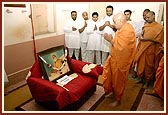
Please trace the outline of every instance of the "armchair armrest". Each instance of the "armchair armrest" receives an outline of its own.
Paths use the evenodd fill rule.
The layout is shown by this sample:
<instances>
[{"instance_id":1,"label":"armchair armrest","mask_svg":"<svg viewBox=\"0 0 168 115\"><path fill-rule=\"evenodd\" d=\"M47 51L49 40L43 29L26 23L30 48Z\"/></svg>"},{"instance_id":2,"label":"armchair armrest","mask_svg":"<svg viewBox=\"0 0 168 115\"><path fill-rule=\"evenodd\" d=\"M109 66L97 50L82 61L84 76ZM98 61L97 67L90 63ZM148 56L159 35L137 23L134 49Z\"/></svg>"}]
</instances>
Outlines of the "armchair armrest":
<instances>
[{"instance_id":1,"label":"armchair armrest","mask_svg":"<svg viewBox=\"0 0 168 115\"><path fill-rule=\"evenodd\" d=\"M45 80L41 78L35 77L30 77L27 79L27 83L31 92L32 96L35 100L41 102L39 101L43 101L56 100L58 102L59 106L59 108L61 108L65 106L71 102L69 98L69 94L67 90L60 86L52 82Z\"/></svg>"},{"instance_id":2,"label":"armchair armrest","mask_svg":"<svg viewBox=\"0 0 168 115\"><path fill-rule=\"evenodd\" d=\"M90 72L86 73L85 74L82 70L85 65L88 64L88 65L92 63L86 62L85 62L78 60L73 59L70 57L68 57L69 63L69 65L71 69L73 72L78 73L85 75L94 77L98 78L99 75L102 74L103 70L103 67L102 67L98 65L97 65L93 68L92 68Z\"/></svg>"}]
</instances>

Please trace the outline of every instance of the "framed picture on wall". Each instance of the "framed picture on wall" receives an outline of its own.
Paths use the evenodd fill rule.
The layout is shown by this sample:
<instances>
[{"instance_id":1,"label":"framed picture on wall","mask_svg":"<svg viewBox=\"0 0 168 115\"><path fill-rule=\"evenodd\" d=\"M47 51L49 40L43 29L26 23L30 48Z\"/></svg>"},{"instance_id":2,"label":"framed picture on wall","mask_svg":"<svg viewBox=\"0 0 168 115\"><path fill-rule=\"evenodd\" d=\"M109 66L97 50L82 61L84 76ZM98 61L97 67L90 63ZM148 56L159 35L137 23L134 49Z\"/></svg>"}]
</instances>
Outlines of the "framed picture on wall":
<instances>
[{"instance_id":1,"label":"framed picture on wall","mask_svg":"<svg viewBox=\"0 0 168 115\"><path fill-rule=\"evenodd\" d=\"M59 46L57 47L51 48L44 51L38 53L38 56L42 70L44 79L46 79L50 81L56 82L56 80L62 76L64 76L66 74L70 73L70 69L69 64L67 58L67 49L63 46Z\"/></svg>"},{"instance_id":2,"label":"framed picture on wall","mask_svg":"<svg viewBox=\"0 0 168 115\"><path fill-rule=\"evenodd\" d=\"M26 4L4 4L4 7L18 7L19 8L20 7L25 8L26 6Z\"/></svg>"}]
</instances>

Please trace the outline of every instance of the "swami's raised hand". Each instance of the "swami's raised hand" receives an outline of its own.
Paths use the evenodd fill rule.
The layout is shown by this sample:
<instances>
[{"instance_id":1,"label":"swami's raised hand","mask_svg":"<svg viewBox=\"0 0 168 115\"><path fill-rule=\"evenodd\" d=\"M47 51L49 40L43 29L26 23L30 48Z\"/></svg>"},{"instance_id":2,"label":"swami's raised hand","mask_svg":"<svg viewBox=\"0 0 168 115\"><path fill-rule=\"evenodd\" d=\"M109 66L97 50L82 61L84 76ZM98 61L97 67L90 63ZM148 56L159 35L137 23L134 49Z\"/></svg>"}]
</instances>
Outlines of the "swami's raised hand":
<instances>
[{"instance_id":1,"label":"swami's raised hand","mask_svg":"<svg viewBox=\"0 0 168 115\"><path fill-rule=\"evenodd\" d=\"M103 33L105 34L103 35L104 39L105 39L110 42L111 42L112 38L113 40L112 34Z\"/></svg>"},{"instance_id":2,"label":"swami's raised hand","mask_svg":"<svg viewBox=\"0 0 168 115\"><path fill-rule=\"evenodd\" d=\"M110 45L113 45L112 38L113 40L112 34L110 34L104 33L103 37L105 37L103 38L112 44Z\"/></svg>"},{"instance_id":3,"label":"swami's raised hand","mask_svg":"<svg viewBox=\"0 0 168 115\"><path fill-rule=\"evenodd\" d=\"M103 37L106 39L108 36L108 34L106 33L104 33Z\"/></svg>"}]
</instances>

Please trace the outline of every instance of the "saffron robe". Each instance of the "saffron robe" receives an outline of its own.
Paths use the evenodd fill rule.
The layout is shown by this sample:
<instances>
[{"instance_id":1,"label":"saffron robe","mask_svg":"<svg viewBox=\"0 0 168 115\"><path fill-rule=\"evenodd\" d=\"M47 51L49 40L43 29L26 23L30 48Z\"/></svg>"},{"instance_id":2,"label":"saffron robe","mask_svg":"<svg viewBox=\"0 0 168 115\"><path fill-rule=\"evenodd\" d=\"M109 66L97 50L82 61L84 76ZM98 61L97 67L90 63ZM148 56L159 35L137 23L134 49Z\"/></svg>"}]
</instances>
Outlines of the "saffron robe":
<instances>
[{"instance_id":1,"label":"saffron robe","mask_svg":"<svg viewBox=\"0 0 168 115\"><path fill-rule=\"evenodd\" d=\"M103 81L103 85L105 93L107 94L111 92L114 92L118 101L120 101L124 91L126 82L127 81L130 67L131 64L134 56L136 45L136 35L133 27L129 23L125 23L122 28L116 32L115 36L112 42L114 43L111 48L110 51L110 55L109 55L103 68L103 72L102 77Z\"/></svg>"},{"instance_id":2,"label":"saffron robe","mask_svg":"<svg viewBox=\"0 0 168 115\"><path fill-rule=\"evenodd\" d=\"M62 65L62 60L61 59L57 59L54 63L54 67L58 69L60 69L60 68Z\"/></svg>"},{"instance_id":3,"label":"saffron robe","mask_svg":"<svg viewBox=\"0 0 168 115\"><path fill-rule=\"evenodd\" d=\"M154 83L153 89L154 93L158 94L163 100L164 98L164 56L163 56L160 61L159 64L159 66L156 72L156 81Z\"/></svg>"},{"instance_id":4,"label":"saffron robe","mask_svg":"<svg viewBox=\"0 0 168 115\"><path fill-rule=\"evenodd\" d=\"M142 31L143 31L143 33L142 37L145 39L151 39L157 42L147 41L142 41L140 40L138 45L136 51L133 63L133 65L134 67L136 63L137 65L137 76L140 78L142 78L144 74L145 76L145 78L148 83L153 77L154 73L155 73L157 68L159 64L159 62L163 54L160 52L162 52L160 48L158 47L161 47L163 43L164 39L164 30L163 26L157 23L157 22L153 22L150 24L145 24Z\"/></svg>"},{"instance_id":5,"label":"saffron robe","mask_svg":"<svg viewBox=\"0 0 168 115\"><path fill-rule=\"evenodd\" d=\"M53 62L53 67L56 68L52 71L50 72L52 73L56 73L60 70L58 69L61 69L61 67L63 64L61 59L57 59L57 60Z\"/></svg>"}]
</instances>

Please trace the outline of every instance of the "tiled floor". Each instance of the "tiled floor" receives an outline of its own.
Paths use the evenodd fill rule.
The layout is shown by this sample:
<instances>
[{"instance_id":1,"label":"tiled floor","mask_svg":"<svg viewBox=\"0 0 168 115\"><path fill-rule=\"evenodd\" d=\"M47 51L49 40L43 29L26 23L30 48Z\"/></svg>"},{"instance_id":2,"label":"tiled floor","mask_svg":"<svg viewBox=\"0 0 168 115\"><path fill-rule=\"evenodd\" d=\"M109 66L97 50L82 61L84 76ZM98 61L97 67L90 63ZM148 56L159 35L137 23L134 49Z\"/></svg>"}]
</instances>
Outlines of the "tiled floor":
<instances>
[{"instance_id":1,"label":"tiled floor","mask_svg":"<svg viewBox=\"0 0 168 115\"><path fill-rule=\"evenodd\" d=\"M147 88L149 89L145 89L144 94L143 94L140 102L138 106L136 111L156 111L164 113L165 112L165 108L164 105L165 107L164 100L163 99L149 95L145 94L145 91L149 90L153 90L152 89L153 84L151 83L149 87Z\"/></svg>"},{"instance_id":2,"label":"tiled floor","mask_svg":"<svg viewBox=\"0 0 168 115\"><path fill-rule=\"evenodd\" d=\"M139 104L136 110L137 111L141 111L139 112L146 111L150 111L150 112L152 111L157 112L155 111L161 112L162 112L162 113L166 111L166 106L165 108L164 100L161 99L150 95L145 94L146 90L152 90L153 85L153 81L151 81L148 88L146 89L145 90L142 96ZM98 82L99 84L99 81L101 85L102 81L101 77L100 76ZM134 79L136 82L137 78L135 78L135 79L130 76L129 75L129 79Z\"/></svg>"}]
</instances>

